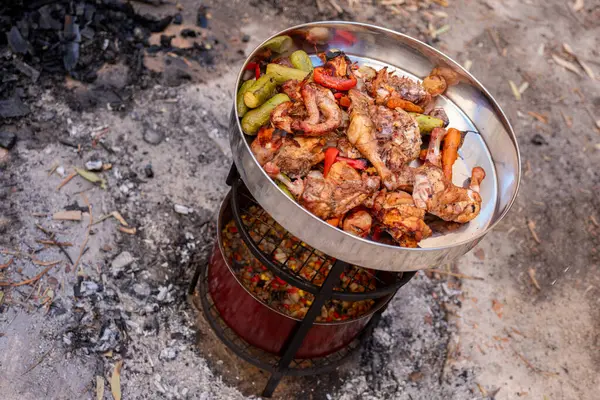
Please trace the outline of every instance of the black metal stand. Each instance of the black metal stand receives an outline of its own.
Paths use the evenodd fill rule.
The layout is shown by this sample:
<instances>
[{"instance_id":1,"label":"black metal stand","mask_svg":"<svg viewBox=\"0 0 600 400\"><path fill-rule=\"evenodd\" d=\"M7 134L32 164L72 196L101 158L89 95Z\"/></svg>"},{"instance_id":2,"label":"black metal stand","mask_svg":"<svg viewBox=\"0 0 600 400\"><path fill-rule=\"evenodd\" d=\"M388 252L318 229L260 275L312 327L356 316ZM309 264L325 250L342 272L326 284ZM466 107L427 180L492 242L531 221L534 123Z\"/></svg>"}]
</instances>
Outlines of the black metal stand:
<instances>
[{"instance_id":1,"label":"black metal stand","mask_svg":"<svg viewBox=\"0 0 600 400\"><path fill-rule=\"evenodd\" d=\"M394 293L414 276L415 272L404 272L392 283L380 289L364 293L344 293L340 288L341 275L351 266L344 261L336 260L331 267L323 283L319 286L306 281L277 265L263 253L251 237L242 222L237 198L239 194L238 190L241 180L234 164L227 178L227 184L232 187L232 213L242 239L254 255L275 274L289 283L313 294L315 299L303 319L297 323L295 328L288 338L280 356L268 355L248 344L231 331L220 317L206 288L207 269L203 263L198 265L189 289L190 293L195 291L199 278L203 276L200 292L204 314L215 332L226 345L241 357L260 368L267 370L271 375L262 393L263 397L271 397L283 377L287 375L307 375L331 370L338 366L360 343L360 339L377 324L389 301L373 314L369 323L358 338L345 349L340 350L332 355L323 357L323 361L310 360L315 367L303 368L295 357L304 339L320 314L323 305L330 299L336 299L353 301L371 298L374 299Z\"/></svg>"}]
</instances>

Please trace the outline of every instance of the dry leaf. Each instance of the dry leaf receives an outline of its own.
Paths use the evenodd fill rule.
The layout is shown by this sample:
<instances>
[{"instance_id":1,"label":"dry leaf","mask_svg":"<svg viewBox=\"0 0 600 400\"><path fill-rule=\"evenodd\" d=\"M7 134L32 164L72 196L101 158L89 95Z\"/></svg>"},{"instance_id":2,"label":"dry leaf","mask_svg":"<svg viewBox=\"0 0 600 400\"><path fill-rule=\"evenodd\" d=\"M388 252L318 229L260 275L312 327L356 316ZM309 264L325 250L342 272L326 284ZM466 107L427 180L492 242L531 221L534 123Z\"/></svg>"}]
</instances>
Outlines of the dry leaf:
<instances>
[{"instance_id":1,"label":"dry leaf","mask_svg":"<svg viewBox=\"0 0 600 400\"><path fill-rule=\"evenodd\" d=\"M575 0L575 1L572 6L572 9L576 12L580 11L584 8L585 4L584 5L584 0Z\"/></svg>"},{"instance_id":2,"label":"dry leaf","mask_svg":"<svg viewBox=\"0 0 600 400\"><path fill-rule=\"evenodd\" d=\"M79 210L74 210L70 211L60 211L53 214L53 219L56 220L63 220L80 221L82 217L82 212Z\"/></svg>"},{"instance_id":3,"label":"dry leaf","mask_svg":"<svg viewBox=\"0 0 600 400\"><path fill-rule=\"evenodd\" d=\"M529 268L528 273L531 280L533 284L537 289L541 291L541 288L535 276L536 272L537 271L533 268Z\"/></svg>"},{"instance_id":4,"label":"dry leaf","mask_svg":"<svg viewBox=\"0 0 600 400\"><path fill-rule=\"evenodd\" d=\"M522 83L518 88L519 93L522 94L529 88L529 82L526 81Z\"/></svg>"},{"instance_id":5,"label":"dry leaf","mask_svg":"<svg viewBox=\"0 0 600 400\"><path fill-rule=\"evenodd\" d=\"M541 239L540 241L539 237L536 232L536 225L534 221L532 220L528 220L527 224L533 238L538 244L541 244Z\"/></svg>"},{"instance_id":6,"label":"dry leaf","mask_svg":"<svg viewBox=\"0 0 600 400\"><path fill-rule=\"evenodd\" d=\"M576 66L576 65L552 53L552 57L555 62L559 65L568 70L578 75L578 76L582 76L579 70Z\"/></svg>"},{"instance_id":7,"label":"dry leaf","mask_svg":"<svg viewBox=\"0 0 600 400\"><path fill-rule=\"evenodd\" d=\"M99 183L102 189L106 189L106 180L95 173L84 170L78 168L74 168L77 173L85 179L93 183Z\"/></svg>"},{"instance_id":8,"label":"dry leaf","mask_svg":"<svg viewBox=\"0 0 600 400\"><path fill-rule=\"evenodd\" d=\"M593 80L596 80L595 75L592 69L586 64L578 58L577 59L577 60L579 64L589 77Z\"/></svg>"},{"instance_id":9,"label":"dry leaf","mask_svg":"<svg viewBox=\"0 0 600 400\"><path fill-rule=\"evenodd\" d=\"M121 391L120 376L120 372L122 367L123 361L121 360L116 363L110 380L111 392L113 396L114 400L121 400Z\"/></svg>"},{"instance_id":10,"label":"dry leaf","mask_svg":"<svg viewBox=\"0 0 600 400\"><path fill-rule=\"evenodd\" d=\"M512 92L514 96L517 101L521 100L521 94L516 84L511 80L508 81L508 82Z\"/></svg>"},{"instance_id":11,"label":"dry leaf","mask_svg":"<svg viewBox=\"0 0 600 400\"><path fill-rule=\"evenodd\" d=\"M503 312L502 313L503 308L503 304L498 301L494 299L492 301L492 308L499 318L502 318Z\"/></svg>"},{"instance_id":12,"label":"dry leaf","mask_svg":"<svg viewBox=\"0 0 600 400\"><path fill-rule=\"evenodd\" d=\"M128 226L128 224L122 216L118 211L113 211L111 214L114 218L118 220L120 224L124 226Z\"/></svg>"},{"instance_id":13,"label":"dry leaf","mask_svg":"<svg viewBox=\"0 0 600 400\"><path fill-rule=\"evenodd\" d=\"M532 111L528 111L527 114L528 114L536 119L541 122L545 124L549 123L548 122L548 120L546 116L542 114L537 113Z\"/></svg>"},{"instance_id":14,"label":"dry leaf","mask_svg":"<svg viewBox=\"0 0 600 400\"><path fill-rule=\"evenodd\" d=\"M121 226L118 228L120 232L126 233L132 235L136 234L137 230L135 227L130 227L128 228Z\"/></svg>"},{"instance_id":15,"label":"dry leaf","mask_svg":"<svg viewBox=\"0 0 600 400\"><path fill-rule=\"evenodd\" d=\"M103 400L104 398L104 393L105 385L104 378L101 376L96 376L96 396L97 400Z\"/></svg>"}]
</instances>

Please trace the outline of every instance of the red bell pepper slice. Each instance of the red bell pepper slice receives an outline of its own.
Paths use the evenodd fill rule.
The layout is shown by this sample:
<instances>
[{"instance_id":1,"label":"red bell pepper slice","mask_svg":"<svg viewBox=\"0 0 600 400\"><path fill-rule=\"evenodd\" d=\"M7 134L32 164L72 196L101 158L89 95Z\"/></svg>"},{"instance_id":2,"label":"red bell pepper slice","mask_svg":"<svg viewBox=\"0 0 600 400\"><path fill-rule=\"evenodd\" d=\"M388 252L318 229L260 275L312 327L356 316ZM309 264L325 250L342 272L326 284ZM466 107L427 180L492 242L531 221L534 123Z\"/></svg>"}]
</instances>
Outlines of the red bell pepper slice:
<instances>
[{"instance_id":1,"label":"red bell pepper slice","mask_svg":"<svg viewBox=\"0 0 600 400\"><path fill-rule=\"evenodd\" d=\"M340 96L339 102L340 106L348 108L351 104L351 101L349 97L344 95L345 96Z\"/></svg>"},{"instance_id":2,"label":"red bell pepper slice","mask_svg":"<svg viewBox=\"0 0 600 400\"><path fill-rule=\"evenodd\" d=\"M366 160L362 159L353 159L345 157L340 156L336 156L336 161L343 161L347 163L347 164L355 169L359 170L363 170L367 168L367 164Z\"/></svg>"},{"instance_id":3,"label":"red bell pepper slice","mask_svg":"<svg viewBox=\"0 0 600 400\"><path fill-rule=\"evenodd\" d=\"M249 62L244 69L245 70L254 70L255 72L255 77L257 81L259 79L261 74L260 71L260 67L259 63L255 62Z\"/></svg>"},{"instance_id":4,"label":"red bell pepper slice","mask_svg":"<svg viewBox=\"0 0 600 400\"><path fill-rule=\"evenodd\" d=\"M326 70L324 67L316 67L313 72L314 81L323 86L340 91L346 91L356 86L357 80L355 76L351 74L349 78L345 78L337 77L332 76L330 71Z\"/></svg>"},{"instance_id":5,"label":"red bell pepper slice","mask_svg":"<svg viewBox=\"0 0 600 400\"><path fill-rule=\"evenodd\" d=\"M327 176L339 153L338 149L334 147L330 147L325 150L324 169L323 176L327 178Z\"/></svg>"},{"instance_id":6,"label":"red bell pepper slice","mask_svg":"<svg viewBox=\"0 0 600 400\"><path fill-rule=\"evenodd\" d=\"M334 94L334 98L339 99L343 96L343 93L339 92L338 92Z\"/></svg>"}]
</instances>

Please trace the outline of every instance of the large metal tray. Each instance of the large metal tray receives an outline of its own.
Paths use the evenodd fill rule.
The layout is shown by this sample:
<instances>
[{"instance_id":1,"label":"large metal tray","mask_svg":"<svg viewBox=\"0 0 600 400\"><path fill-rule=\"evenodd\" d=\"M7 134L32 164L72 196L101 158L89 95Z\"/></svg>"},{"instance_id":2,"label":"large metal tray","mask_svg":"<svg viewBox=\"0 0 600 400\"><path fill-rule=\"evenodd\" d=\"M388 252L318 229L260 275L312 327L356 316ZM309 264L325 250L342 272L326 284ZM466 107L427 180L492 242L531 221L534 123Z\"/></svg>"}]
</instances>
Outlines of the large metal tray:
<instances>
[{"instance_id":1,"label":"large metal tray","mask_svg":"<svg viewBox=\"0 0 600 400\"><path fill-rule=\"evenodd\" d=\"M320 22L296 26L275 35L291 35L297 48L305 49L309 54L334 48L343 50L353 61L379 69L385 66L401 75L422 79L436 66L448 66L460 76L460 82L437 99L437 104L444 107L450 119L450 126L468 132L454 168L453 180L456 185L463 185L473 167L482 166L488 175L481 186L482 208L478 217L454 232L434 236L420 242L420 248L413 249L387 245L356 237L326 223L287 197L267 175L256 161L250 149L251 138L243 134L234 104L229 127L230 142L235 163L241 178L253 196L270 215L294 235L329 255L353 264L387 271L411 271L423 269L453 260L472 249L508 212L517 194L520 178L520 157L516 138L509 121L489 92L471 75L457 63L437 50L411 37L383 28L371 25L345 22ZM327 38L316 43L305 40L316 33ZM246 63L251 62L257 52L261 51L262 44L251 54ZM241 83L244 73L242 68L236 83L236 90ZM352 35L353 40L348 40L348 34Z\"/></svg>"}]
</instances>

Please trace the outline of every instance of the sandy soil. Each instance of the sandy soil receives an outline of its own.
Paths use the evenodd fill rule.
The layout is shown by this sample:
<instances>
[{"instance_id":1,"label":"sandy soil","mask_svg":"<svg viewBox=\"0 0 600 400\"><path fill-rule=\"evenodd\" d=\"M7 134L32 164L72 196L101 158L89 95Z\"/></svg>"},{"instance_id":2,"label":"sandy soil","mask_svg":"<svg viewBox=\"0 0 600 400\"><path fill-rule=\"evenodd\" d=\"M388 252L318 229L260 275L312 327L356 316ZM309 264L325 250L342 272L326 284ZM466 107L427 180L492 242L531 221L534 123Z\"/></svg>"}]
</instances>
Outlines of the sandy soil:
<instances>
[{"instance_id":1,"label":"sandy soil","mask_svg":"<svg viewBox=\"0 0 600 400\"><path fill-rule=\"evenodd\" d=\"M99 107L73 112L70 83L40 90L29 117L19 121L0 121L3 129L18 130L18 144L0 159L0 249L29 253L41 247L35 240L44 238L36 223L56 233L61 240L74 243L65 249L75 261L85 246L77 271L61 262L35 285L0 291L0 392L9 400L96 398L98 382L105 383L104 399L112 399L110 381L115 364L122 359L121 384L124 399L192 398L197 399L240 399L259 394L267 375L240 360L220 344L185 293L195 265L204 262L215 237L214 214L227 190L224 181L231 162L226 133L234 79L246 53L270 34L295 23L337 18L375 23L424 39L469 68L502 105L517 133L523 159L522 189L509 216L474 250L447 268L483 280L457 279L442 275L421 273L397 295L371 339L335 373L316 377L286 379L276 393L276 398L355 399L595 399L600 389L600 255L600 197L600 131L593 119L600 119L600 84L579 68L579 76L556 64L551 55L569 59L562 46L564 42L600 77L600 7L589 0L582 11L576 12L564 1L449 1L449 8L435 4L412 12L405 4L396 15L390 7L338 1L345 11L338 17L327 1L297 6L298 2L257 0L249 2L204 2L209 6L211 30L221 43L213 66L193 66L190 82L174 87L166 77L144 91L135 87L132 104L120 113ZM58 191L62 177L47 172L56 164L64 167L67 174L93 158L113 165L105 174L106 191L78 177ZM82 221L53 221L48 215L75 203L85 211L90 204L94 220L117 209L138 233L131 235L118 231L118 222L111 218L87 228L91 215L84 211ZM44 269L26 257L0 254L0 265L14 259L0 280L21 281ZM65 260L55 247L37 253L41 261ZM102 146L90 147L92 135L104 126L109 128ZM195 2L182 0L184 20L194 21ZM517 102L508 80L529 85ZM448 24L451 28L434 40L428 30L428 18L436 29ZM85 145L81 153L58 142L60 136ZM165 134L160 144L150 144L143 139L150 131ZM175 203L193 208L188 216L174 213ZM171 13L172 5L156 9L145 5L151 13ZM151 162L155 177L147 178L143 170ZM538 288L530 277L534 271Z\"/></svg>"}]
</instances>

